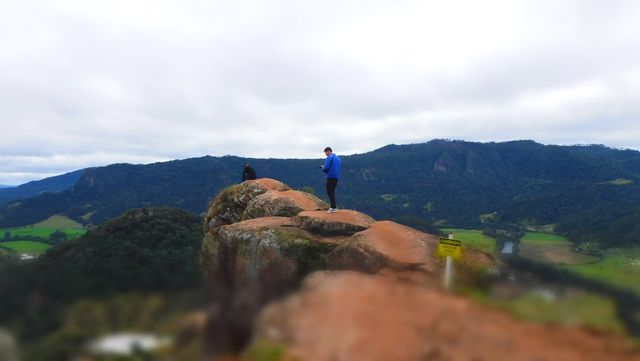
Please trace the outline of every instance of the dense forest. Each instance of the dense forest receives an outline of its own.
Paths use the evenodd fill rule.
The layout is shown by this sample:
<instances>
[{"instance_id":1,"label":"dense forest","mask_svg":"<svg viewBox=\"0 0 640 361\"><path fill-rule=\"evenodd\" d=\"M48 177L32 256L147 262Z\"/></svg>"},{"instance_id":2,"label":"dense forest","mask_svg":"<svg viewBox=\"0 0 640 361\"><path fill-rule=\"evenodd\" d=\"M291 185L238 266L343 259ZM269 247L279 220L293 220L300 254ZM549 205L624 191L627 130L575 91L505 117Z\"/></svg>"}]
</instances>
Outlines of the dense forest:
<instances>
[{"instance_id":1,"label":"dense forest","mask_svg":"<svg viewBox=\"0 0 640 361\"><path fill-rule=\"evenodd\" d=\"M202 285L199 263L199 253L203 236L201 218L180 209L160 208L145 208L133 210L88 232L80 238L63 242L33 261L21 262L11 258L0 258L0 292L2 299L0 310L0 324L10 325L29 350L27 360L69 360L71 350L76 350L89 339L107 331L119 331L119 327L130 327L135 320L145 318L140 324L149 327L149 323L158 322L153 318L171 314L167 307L185 307L184 300L175 296L186 292L199 293ZM130 318L122 320L122 314Z\"/></svg>"},{"instance_id":2,"label":"dense forest","mask_svg":"<svg viewBox=\"0 0 640 361\"><path fill-rule=\"evenodd\" d=\"M433 229L433 225L482 228L527 229L550 225L576 243L588 242L606 247L640 242L640 151L612 149L599 145L577 146L542 145L531 141L518 141L499 143L477 143L458 141L434 140L426 143L406 145L390 145L368 153L343 156L343 176L338 187L338 207L360 210L379 219L392 219L423 229ZM0 212L0 227L34 223L54 214L64 214L86 225L97 225L133 207L164 206L178 207L195 213L202 213L210 199L226 186L239 182L243 161L249 161L261 177L276 178L296 188L312 187L318 195L324 196L323 174L317 169L322 159L250 159L227 156L197 158L145 165L118 164L85 170L73 187L60 192L43 194L7 203Z\"/></svg>"}]
</instances>

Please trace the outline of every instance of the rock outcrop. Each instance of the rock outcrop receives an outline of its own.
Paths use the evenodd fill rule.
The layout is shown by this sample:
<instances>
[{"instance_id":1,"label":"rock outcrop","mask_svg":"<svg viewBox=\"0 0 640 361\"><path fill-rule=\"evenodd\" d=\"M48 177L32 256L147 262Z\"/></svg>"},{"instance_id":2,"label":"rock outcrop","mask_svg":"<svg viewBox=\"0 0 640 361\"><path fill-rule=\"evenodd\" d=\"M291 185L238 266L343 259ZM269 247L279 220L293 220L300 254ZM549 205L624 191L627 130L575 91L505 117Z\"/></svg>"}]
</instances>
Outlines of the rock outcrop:
<instances>
[{"instance_id":1,"label":"rock outcrop","mask_svg":"<svg viewBox=\"0 0 640 361\"><path fill-rule=\"evenodd\" d=\"M212 201L205 220L205 235L201 257L211 303L208 313L206 344L211 355L233 355L262 344L280 345L287 350L284 359L297 360L640 360L637 353L577 329L564 330L525 325L500 312L447 293L440 288L443 263L435 254L439 238L390 221L377 221L360 212L349 210L326 213L327 205L315 196L294 190L274 179L258 179L228 188ZM466 250L457 265L456 274L458 282L474 282L497 266L493 257L478 251Z\"/></svg>"},{"instance_id":2,"label":"rock outcrop","mask_svg":"<svg viewBox=\"0 0 640 361\"><path fill-rule=\"evenodd\" d=\"M263 311L256 325L256 339L263 344L287 345L285 360L310 360L319 361L342 360L453 360L522 361L538 360L589 361L625 361L640 360L639 352L631 345L610 337L603 337L583 330L524 324L499 311L487 308L464 298L446 293L435 287L425 287L415 283L393 282L384 277L353 272L321 272L310 275L299 292L269 306Z\"/></svg>"}]
</instances>

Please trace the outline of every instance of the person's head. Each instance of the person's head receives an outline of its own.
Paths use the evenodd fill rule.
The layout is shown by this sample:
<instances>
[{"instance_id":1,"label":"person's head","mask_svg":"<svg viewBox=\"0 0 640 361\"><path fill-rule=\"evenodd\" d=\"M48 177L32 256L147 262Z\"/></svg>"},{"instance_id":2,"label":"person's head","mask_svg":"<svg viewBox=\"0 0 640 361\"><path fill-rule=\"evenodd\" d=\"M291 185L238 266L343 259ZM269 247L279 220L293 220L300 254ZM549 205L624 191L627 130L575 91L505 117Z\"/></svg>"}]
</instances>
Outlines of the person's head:
<instances>
[{"instance_id":1,"label":"person's head","mask_svg":"<svg viewBox=\"0 0 640 361\"><path fill-rule=\"evenodd\" d=\"M244 168L249 167L249 163L247 162L246 161L243 165Z\"/></svg>"},{"instance_id":2,"label":"person's head","mask_svg":"<svg viewBox=\"0 0 640 361\"><path fill-rule=\"evenodd\" d=\"M324 150L325 155L328 156L332 154L332 148L330 147L326 147Z\"/></svg>"}]
</instances>

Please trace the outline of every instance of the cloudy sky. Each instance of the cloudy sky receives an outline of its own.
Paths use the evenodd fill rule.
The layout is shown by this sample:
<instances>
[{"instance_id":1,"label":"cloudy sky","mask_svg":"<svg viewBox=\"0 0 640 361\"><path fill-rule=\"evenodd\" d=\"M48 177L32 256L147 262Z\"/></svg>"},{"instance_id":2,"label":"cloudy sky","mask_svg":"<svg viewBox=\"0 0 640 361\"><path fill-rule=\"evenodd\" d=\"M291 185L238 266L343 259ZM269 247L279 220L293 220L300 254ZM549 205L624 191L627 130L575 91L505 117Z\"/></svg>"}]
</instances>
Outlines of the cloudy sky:
<instances>
[{"instance_id":1,"label":"cloudy sky","mask_svg":"<svg viewBox=\"0 0 640 361\"><path fill-rule=\"evenodd\" d=\"M17 184L77 169L120 162L142 163L207 155L290 158L321 158L324 145L332 145L339 154L361 153L389 144L417 143L439 138L485 141L532 139L545 144L598 144L640 150L640 1L538 0L428 1L276 0L266 1L62 0L0 0L0 184Z\"/></svg>"}]
</instances>

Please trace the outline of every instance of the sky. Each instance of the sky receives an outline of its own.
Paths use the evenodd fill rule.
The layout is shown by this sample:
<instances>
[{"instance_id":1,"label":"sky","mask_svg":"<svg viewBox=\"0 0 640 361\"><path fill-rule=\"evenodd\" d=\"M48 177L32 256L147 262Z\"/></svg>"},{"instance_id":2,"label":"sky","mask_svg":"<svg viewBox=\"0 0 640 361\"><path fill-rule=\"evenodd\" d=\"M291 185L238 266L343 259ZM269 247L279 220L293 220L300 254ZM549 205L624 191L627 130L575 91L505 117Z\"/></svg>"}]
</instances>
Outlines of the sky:
<instances>
[{"instance_id":1,"label":"sky","mask_svg":"<svg viewBox=\"0 0 640 361\"><path fill-rule=\"evenodd\" d=\"M484 142L529 139L545 144L602 144L617 148L640 149L640 1L545 0L525 1L513 0L383 1L373 0L273 1L57 0L0 0L0 184L18 184L87 167L125 162L138 164L209 155L233 155L262 158L322 158L324 146L331 145L337 154L365 153L388 144L419 143L442 138Z\"/></svg>"}]
</instances>

